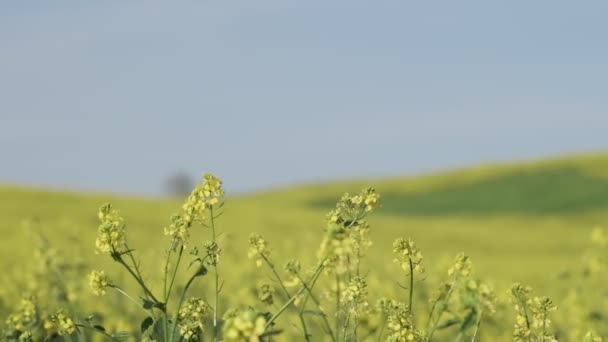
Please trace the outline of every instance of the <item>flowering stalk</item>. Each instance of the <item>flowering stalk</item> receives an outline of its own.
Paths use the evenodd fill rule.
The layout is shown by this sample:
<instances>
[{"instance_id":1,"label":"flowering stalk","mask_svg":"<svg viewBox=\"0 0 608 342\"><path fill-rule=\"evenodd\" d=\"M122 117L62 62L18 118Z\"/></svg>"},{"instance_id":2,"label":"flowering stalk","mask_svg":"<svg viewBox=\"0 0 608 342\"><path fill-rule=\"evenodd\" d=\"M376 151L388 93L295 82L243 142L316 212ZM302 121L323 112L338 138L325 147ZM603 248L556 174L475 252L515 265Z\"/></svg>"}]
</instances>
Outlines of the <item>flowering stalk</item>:
<instances>
[{"instance_id":1,"label":"flowering stalk","mask_svg":"<svg viewBox=\"0 0 608 342\"><path fill-rule=\"evenodd\" d=\"M214 341L217 341L219 332L218 329L218 323L219 301L219 294L221 289L219 287L219 274L217 262L214 265L214 310L213 317L214 337ZM216 245L216 238L215 219L214 215L213 206L211 206L209 210L210 210L210 221L212 232L212 243Z\"/></svg>"}]
</instances>

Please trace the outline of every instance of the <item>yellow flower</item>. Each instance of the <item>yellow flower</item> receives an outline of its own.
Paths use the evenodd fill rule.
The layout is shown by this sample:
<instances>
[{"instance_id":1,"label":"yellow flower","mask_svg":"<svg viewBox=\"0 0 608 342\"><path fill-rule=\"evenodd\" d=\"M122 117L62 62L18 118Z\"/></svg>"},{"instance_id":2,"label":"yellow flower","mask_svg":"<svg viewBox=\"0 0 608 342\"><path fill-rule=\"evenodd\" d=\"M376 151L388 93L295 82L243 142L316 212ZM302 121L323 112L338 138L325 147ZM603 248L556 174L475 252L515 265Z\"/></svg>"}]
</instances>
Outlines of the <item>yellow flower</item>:
<instances>
[{"instance_id":1,"label":"yellow flower","mask_svg":"<svg viewBox=\"0 0 608 342\"><path fill-rule=\"evenodd\" d=\"M203 331L204 325L203 323L205 318L209 315L211 308L203 298L189 298L179 311L178 316L178 326L180 335L187 341L198 340Z\"/></svg>"},{"instance_id":2,"label":"yellow flower","mask_svg":"<svg viewBox=\"0 0 608 342\"><path fill-rule=\"evenodd\" d=\"M255 260L257 267L261 266L265 258L266 258L270 255L270 251L268 247L268 244L264 238L260 234L256 233L252 233L249 238L249 244L248 257Z\"/></svg>"},{"instance_id":3,"label":"yellow flower","mask_svg":"<svg viewBox=\"0 0 608 342\"><path fill-rule=\"evenodd\" d=\"M103 270L98 271L96 270L92 270L88 277L89 281L89 285L93 293L98 296L102 296L106 294L106 287L110 286L111 284L108 278Z\"/></svg>"},{"instance_id":4,"label":"yellow flower","mask_svg":"<svg viewBox=\"0 0 608 342\"><path fill-rule=\"evenodd\" d=\"M55 314L50 317L50 321L53 323L53 327L57 332L61 336L67 336L72 334L76 331L76 327L73 321L64 310L58 310Z\"/></svg>"},{"instance_id":5,"label":"yellow flower","mask_svg":"<svg viewBox=\"0 0 608 342\"><path fill-rule=\"evenodd\" d=\"M124 246L126 241L125 234L125 225L124 220L117 211L112 208L111 204L107 203L100 208L98 215L101 223L98 229L98 235L96 241L96 253L109 253L121 250Z\"/></svg>"},{"instance_id":6,"label":"yellow flower","mask_svg":"<svg viewBox=\"0 0 608 342\"><path fill-rule=\"evenodd\" d=\"M227 319L223 327L223 335L224 341L235 342L235 341L252 342L260 341L260 337L265 331L266 320L264 316L250 309L236 313L231 318Z\"/></svg>"}]
</instances>

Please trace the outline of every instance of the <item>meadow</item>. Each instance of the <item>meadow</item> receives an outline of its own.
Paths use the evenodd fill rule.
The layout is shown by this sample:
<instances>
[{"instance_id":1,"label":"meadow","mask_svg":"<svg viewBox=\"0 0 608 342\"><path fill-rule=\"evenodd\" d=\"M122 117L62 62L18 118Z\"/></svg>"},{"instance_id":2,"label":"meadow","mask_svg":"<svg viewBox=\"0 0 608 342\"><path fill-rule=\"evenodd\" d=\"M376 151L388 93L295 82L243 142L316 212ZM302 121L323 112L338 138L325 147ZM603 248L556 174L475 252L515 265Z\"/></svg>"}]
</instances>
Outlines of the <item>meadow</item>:
<instances>
[{"instance_id":1,"label":"meadow","mask_svg":"<svg viewBox=\"0 0 608 342\"><path fill-rule=\"evenodd\" d=\"M3 337L8 340L71 340L112 339L169 341L174 340L271 340L350 341L354 340L435 341L600 341L608 335L608 297L604 265L606 238L597 228L608 221L608 155L598 154L522 163L477 167L420 176L306 185L235 197L212 192L207 197L190 199L190 212L183 207L184 199L154 199L52 191L0 185L0 266L3 274L0 285L0 317L7 317ZM123 227L129 244L99 241L101 227ZM35 304L35 319L16 328L9 318L22 317ZM174 292L167 294L166 274L175 275ZM180 294L186 291L202 301L182 301ZM180 313L181 302L200 311ZM71 321L80 333L60 330ZM110 203L120 214L107 207L99 212L103 203ZM212 177L200 185L216 184ZM27 329L33 337L19 336ZM105 270L92 277L91 270ZM189 335L177 333L182 327Z\"/></svg>"}]
</instances>

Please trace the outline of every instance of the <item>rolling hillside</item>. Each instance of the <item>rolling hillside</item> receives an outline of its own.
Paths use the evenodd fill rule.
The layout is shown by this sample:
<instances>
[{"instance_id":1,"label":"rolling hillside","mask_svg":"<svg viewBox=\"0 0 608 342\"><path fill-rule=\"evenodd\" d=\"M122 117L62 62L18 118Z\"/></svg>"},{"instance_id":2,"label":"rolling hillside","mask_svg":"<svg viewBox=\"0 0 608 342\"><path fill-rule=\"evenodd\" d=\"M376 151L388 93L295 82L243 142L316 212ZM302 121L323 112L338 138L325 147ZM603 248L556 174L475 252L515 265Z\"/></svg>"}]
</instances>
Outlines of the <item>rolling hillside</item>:
<instances>
[{"instance_id":1,"label":"rolling hillside","mask_svg":"<svg viewBox=\"0 0 608 342\"><path fill-rule=\"evenodd\" d=\"M515 280L531 284L540 291L547 289L561 271L577 264L592 227L608 222L608 155L587 155L528 163L477 167L416 177L344 182L302 186L228 199L219 225L225 233L227 258L241 265L245 264L247 236L254 231L267 235L277 257L284 260L294 255L304 261L313 261L321 238L324 216L344 191L355 191L364 186L374 186L382 196L382 208L371 218L373 246L370 251L369 266L381 265L385 276L392 273L391 243L398 236L411 236L417 241L427 260L433 261L429 267L434 268L451 259L456 252L464 251L471 255L478 273L506 286ZM128 223L129 238L142 255L152 255L166 244L162 231L170 215L181 206L178 201L68 193L0 186L0 233L0 265L3 271L13 272L32 259L36 232L42 232L64 257L88 263L99 262L100 258L93 253L97 225L96 211L102 203L110 201L122 212ZM202 241L205 231L201 228L197 233Z\"/></svg>"}]
</instances>

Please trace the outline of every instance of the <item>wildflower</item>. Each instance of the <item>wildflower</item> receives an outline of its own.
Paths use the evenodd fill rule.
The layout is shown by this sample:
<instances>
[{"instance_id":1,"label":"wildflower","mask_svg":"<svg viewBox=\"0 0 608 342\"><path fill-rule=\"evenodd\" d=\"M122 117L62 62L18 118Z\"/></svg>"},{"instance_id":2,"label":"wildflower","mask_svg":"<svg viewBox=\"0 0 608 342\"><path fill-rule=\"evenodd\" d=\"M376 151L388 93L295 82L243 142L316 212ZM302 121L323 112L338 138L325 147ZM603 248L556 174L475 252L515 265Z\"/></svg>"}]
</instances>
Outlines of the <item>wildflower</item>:
<instances>
[{"instance_id":1,"label":"wildflower","mask_svg":"<svg viewBox=\"0 0 608 342\"><path fill-rule=\"evenodd\" d=\"M421 332L415 327L412 314L409 311L408 305L401 303L390 302L388 307L385 308L388 312L386 320L386 325L389 332L387 339L387 341L406 341L421 342L425 340Z\"/></svg>"},{"instance_id":2,"label":"wildflower","mask_svg":"<svg viewBox=\"0 0 608 342\"><path fill-rule=\"evenodd\" d=\"M19 342L32 342L34 341L32 333L29 331L24 331L19 337Z\"/></svg>"},{"instance_id":3,"label":"wildflower","mask_svg":"<svg viewBox=\"0 0 608 342\"><path fill-rule=\"evenodd\" d=\"M424 268L422 264L422 255L416 245L410 238L406 239L400 238L395 240L393 244L393 252L396 256L393 262L399 263L403 270L409 272L411 267L415 272L424 273Z\"/></svg>"},{"instance_id":4,"label":"wildflower","mask_svg":"<svg viewBox=\"0 0 608 342\"><path fill-rule=\"evenodd\" d=\"M187 341L191 341L198 340L202 333L204 326L203 322L205 317L209 315L210 311L210 307L204 299L200 298L189 298L179 311L178 316L178 327L180 335Z\"/></svg>"},{"instance_id":5,"label":"wildflower","mask_svg":"<svg viewBox=\"0 0 608 342\"><path fill-rule=\"evenodd\" d=\"M248 257L255 260L257 267L260 267L265 259L269 257L270 251L267 242L260 234L256 233L252 233L249 238L249 244L250 246L248 252Z\"/></svg>"},{"instance_id":6,"label":"wildflower","mask_svg":"<svg viewBox=\"0 0 608 342\"><path fill-rule=\"evenodd\" d=\"M206 241L202 244L205 249L206 255L206 264L210 266L216 266L219 260L221 250L216 242L210 241Z\"/></svg>"},{"instance_id":7,"label":"wildflower","mask_svg":"<svg viewBox=\"0 0 608 342\"><path fill-rule=\"evenodd\" d=\"M224 194L222 187L222 181L218 178L210 174L204 174L200 183L196 186L186 200L182 207L184 212L184 219L189 225L196 220L202 221L206 219L206 210L217 205L222 201Z\"/></svg>"},{"instance_id":8,"label":"wildflower","mask_svg":"<svg viewBox=\"0 0 608 342\"><path fill-rule=\"evenodd\" d=\"M299 273L301 269L301 265L300 265L299 261L293 259L288 261L284 267L285 272L287 273L287 277L284 282L285 286L288 287L294 287L300 285L301 281L300 280Z\"/></svg>"},{"instance_id":9,"label":"wildflower","mask_svg":"<svg viewBox=\"0 0 608 342\"><path fill-rule=\"evenodd\" d=\"M250 309L239 312L232 312L233 316L227 319L223 327L223 337L225 341L242 341L253 342L260 341L260 337L265 331L266 320L264 316Z\"/></svg>"},{"instance_id":10,"label":"wildflower","mask_svg":"<svg viewBox=\"0 0 608 342\"><path fill-rule=\"evenodd\" d=\"M344 194L336 204L336 208L328 213L325 232L325 236L321 244L318 254L319 259L323 259L326 266L330 266L339 273L343 273L358 266L360 259L371 244L369 237L369 226L365 220L366 214L377 207L379 197L373 188L367 188L354 195Z\"/></svg>"},{"instance_id":11,"label":"wildflower","mask_svg":"<svg viewBox=\"0 0 608 342\"><path fill-rule=\"evenodd\" d=\"M448 270L448 275L452 276L453 275L457 277L463 276L465 277L471 274L472 264L470 258L463 253L459 253L456 257L454 265Z\"/></svg>"},{"instance_id":12,"label":"wildflower","mask_svg":"<svg viewBox=\"0 0 608 342\"><path fill-rule=\"evenodd\" d=\"M93 293L98 296L102 296L106 294L106 287L111 286L110 281L107 276L103 270L98 271L96 270L92 270L88 277L89 281L89 285Z\"/></svg>"},{"instance_id":13,"label":"wildflower","mask_svg":"<svg viewBox=\"0 0 608 342\"><path fill-rule=\"evenodd\" d=\"M258 298L265 304L269 306L273 304L274 303L273 296L273 295L275 291L273 287L269 284L265 283L258 286L257 292L258 294Z\"/></svg>"},{"instance_id":14,"label":"wildflower","mask_svg":"<svg viewBox=\"0 0 608 342\"><path fill-rule=\"evenodd\" d=\"M55 314L50 317L50 321L52 324L52 326L57 332L60 336L67 336L72 334L76 331L76 327L74 322L64 310L58 310Z\"/></svg>"},{"instance_id":15,"label":"wildflower","mask_svg":"<svg viewBox=\"0 0 608 342\"><path fill-rule=\"evenodd\" d=\"M354 277L348 284L342 293L342 302L346 304L350 309L356 318L357 317L363 314L368 306L367 299L367 282L363 278L359 277Z\"/></svg>"},{"instance_id":16,"label":"wildflower","mask_svg":"<svg viewBox=\"0 0 608 342\"><path fill-rule=\"evenodd\" d=\"M169 226L164 228L164 234L171 237L173 241L173 246L187 245L188 241L190 237L190 233L188 224L181 215L176 214L171 217L171 223Z\"/></svg>"},{"instance_id":17,"label":"wildflower","mask_svg":"<svg viewBox=\"0 0 608 342\"><path fill-rule=\"evenodd\" d=\"M111 204L107 203L100 208L98 215L101 223L98 229L98 235L96 241L96 253L109 253L123 249L126 241L125 234L125 225L124 220L117 211L112 208Z\"/></svg>"},{"instance_id":18,"label":"wildflower","mask_svg":"<svg viewBox=\"0 0 608 342\"><path fill-rule=\"evenodd\" d=\"M8 327L8 331L24 331L30 326L34 324L38 319L38 311L34 296L22 298L16 311L9 315L5 322Z\"/></svg>"},{"instance_id":19,"label":"wildflower","mask_svg":"<svg viewBox=\"0 0 608 342\"><path fill-rule=\"evenodd\" d=\"M373 210L377 207L379 200L379 195L376 193L374 188L369 188L365 190L363 197L363 202L365 205L365 209L368 213L369 212Z\"/></svg>"},{"instance_id":20,"label":"wildflower","mask_svg":"<svg viewBox=\"0 0 608 342\"><path fill-rule=\"evenodd\" d=\"M364 301L367 296L367 283L363 278L359 277L354 277L349 283L346 288L343 292L343 301L348 302L356 303Z\"/></svg>"},{"instance_id":21,"label":"wildflower","mask_svg":"<svg viewBox=\"0 0 608 342\"><path fill-rule=\"evenodd\" d=\"M548 342L557 341L554 336L549 331L551 320L549 314L557 309L549 298L545 297L537 297L531 298L532 291L530 287L523 286L517 283L512 286L510 292L516 312L516 317L513 338L514 341L528 342L529 341L539 341Z\"/></svg>"}]
</instances>

